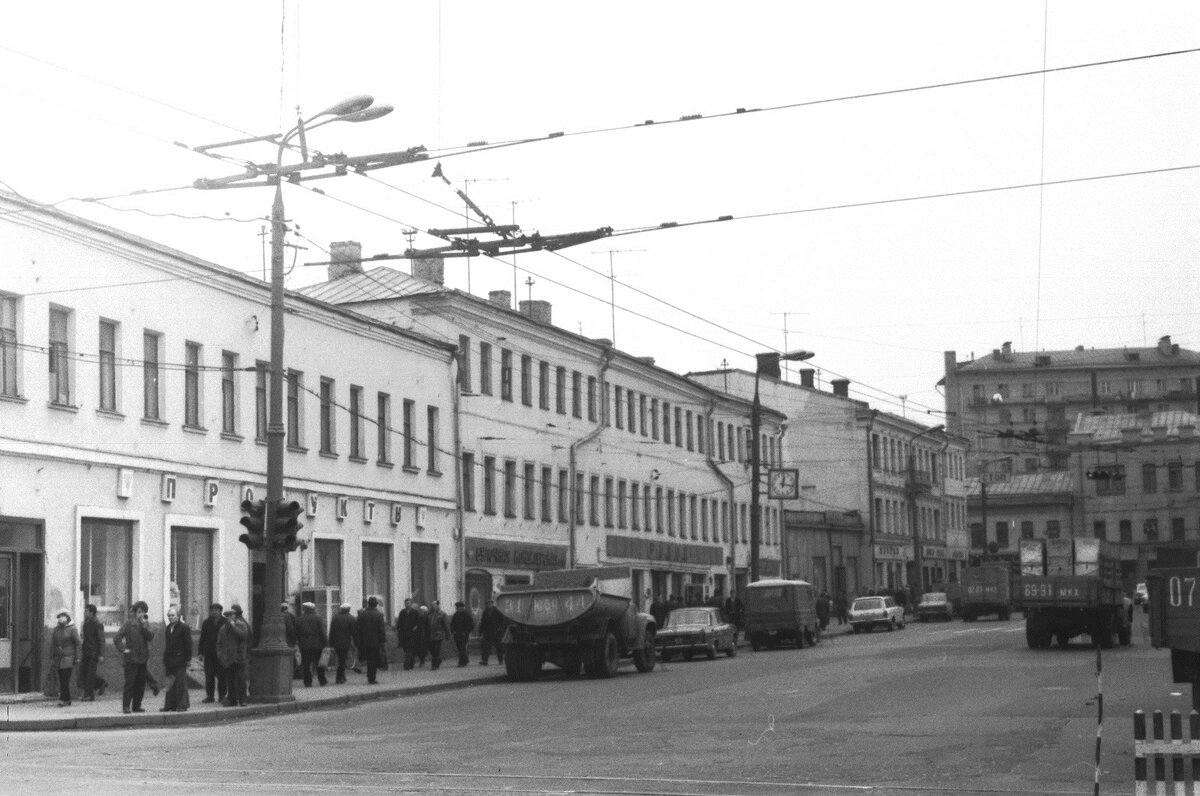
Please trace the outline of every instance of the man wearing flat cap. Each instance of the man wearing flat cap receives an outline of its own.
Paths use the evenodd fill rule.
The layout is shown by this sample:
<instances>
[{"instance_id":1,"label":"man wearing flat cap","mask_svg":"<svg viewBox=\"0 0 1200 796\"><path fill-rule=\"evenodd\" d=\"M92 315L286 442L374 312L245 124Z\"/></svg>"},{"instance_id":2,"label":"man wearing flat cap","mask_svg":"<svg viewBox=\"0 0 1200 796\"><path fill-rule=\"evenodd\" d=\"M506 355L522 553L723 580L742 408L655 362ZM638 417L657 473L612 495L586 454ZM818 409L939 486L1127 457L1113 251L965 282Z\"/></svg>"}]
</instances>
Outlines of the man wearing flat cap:
<instances>
[{"instance_id":1,"label":"man wearing flat cap","mask_svg":"<svg viewBox=\"0 0 1200 796\"><path fill-rule=\"evenodd\" d=\"M326 670L320 664L320 659L328 640L323 620L316 613L316 605L312 602L303 602L302 613L296 623L297 643L301 657L302 676L305 687L312 687L313 672L315 668L320 687L327 685Z\"/></svg>"},{"instance_id":2,"label":"man wearing flat cap","mask_svg":"<svg viewBox=\"0 0 1200 796\"><path fill-rule=\"evenodd\" d=\"M359 662L365 662L367 670L367 684L376 684L376 677L380 655L384 652L386 641L386 623L378 607L378 600L374 595L367 599L367 607L360 611L357 620Z\"/></svg>"},{"instance_id":3,"label":"man wearing flat cap","mask_svg":"<svg viewBox=\"0 0 1200 796\"><path fill-rule=\"evenodd\" d=\"M335 683L341 684L346 682L346 668L350 647L358 647L356 619L350 614L352 606L348 603L343 603L337 612L331 619L328 635L329 646L333 649L337 657L337 666Z\"/></svg>"},{"instance_id":4,"label":"man wearing flat cap","mask_svg":"<svg viewBox=\"0 0 1200 796\"><path fill-rule=\"evenodd\" d=\"M120 627L113 640L115 648L122 654L124 673L124 685L122 697L122 713L143 712L142 703L148 676L149 643L154 637L154 631L149 627L148 606L144 601L139 600L131 606L129 619Z\"/></svg>"},{"instance_id":5,"label":"man wearing flat cap","mask_svg":"<svg viewBox=\"0 0 1200 796\"><path fill-rule=\"evenodd\" d=\"M225 621L218 633L217 647L218 657L227 674L227 700L224 704L228 707L244 706L247 700L248 672L250 627L243 617L242 607L234 602L225 613Z\"/></svg>"},{"instance_id":6,"label":"man wearing flat cap","mask_svg":"<svg viewBox=\"0 0 1200 796\"><path fill-rule=\"evenodd\" d=\"M455 604L455 611L450 621L450 629L458 655L458 664L460 668L468 665L469 661L467 647L470 634L474 629L475 625L474 619L464 602L458 600Z\"/></svg>"}]
</instances>

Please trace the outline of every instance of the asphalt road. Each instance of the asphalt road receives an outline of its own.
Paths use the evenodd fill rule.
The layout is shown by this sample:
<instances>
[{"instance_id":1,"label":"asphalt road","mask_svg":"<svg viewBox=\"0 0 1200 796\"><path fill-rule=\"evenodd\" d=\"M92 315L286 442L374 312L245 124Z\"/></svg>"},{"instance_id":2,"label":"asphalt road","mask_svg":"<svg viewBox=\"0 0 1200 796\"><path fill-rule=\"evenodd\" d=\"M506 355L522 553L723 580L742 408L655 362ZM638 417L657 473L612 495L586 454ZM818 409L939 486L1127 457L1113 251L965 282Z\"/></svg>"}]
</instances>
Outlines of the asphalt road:
<instances>
[{"instance_id":1,"label":"asphalt road","mask_svg":"<svg viewBox=\"0 0 1200 796\"><path fill-rule=\"evenodd\" d=\"M1022 620L911 624L903 631L837 636L814 648L742 652L737 657L674 662L640 675L628 664L609 682L549 675L538 682L496 685L213 727L7 735L0 753L0 793L262 792L772 794L1092 793L1097 715L1096 652L1084 643L1040 652L1025 648ZM1102 793L1133 791L1132 711L1190 709L1190 687L1171 685L1168 654L1149 647L1140 613L1132 646L1103 652L1104 707Z\"/></svg>"}]
</instances>

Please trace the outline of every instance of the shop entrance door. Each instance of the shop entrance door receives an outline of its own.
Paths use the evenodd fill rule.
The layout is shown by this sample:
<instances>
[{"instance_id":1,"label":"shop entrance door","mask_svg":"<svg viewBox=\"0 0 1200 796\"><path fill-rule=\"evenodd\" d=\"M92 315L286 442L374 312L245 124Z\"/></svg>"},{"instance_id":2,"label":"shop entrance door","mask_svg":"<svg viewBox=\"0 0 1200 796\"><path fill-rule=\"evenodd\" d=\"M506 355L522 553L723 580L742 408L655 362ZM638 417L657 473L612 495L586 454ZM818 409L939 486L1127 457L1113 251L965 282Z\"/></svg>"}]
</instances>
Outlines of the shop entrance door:
<instances>
[{"instance_id":1,"label":"shop entrance door","mask_svg":"<svg viewBox=\"0 0 1200 796\"><path fill-rule=\"evenodd\" d=\"M0 692L14 692L16 688L14 673L14 648L13 639L16 633L16 622L13 609L13 556L9 554L0 554Z\"/></svg>"}]
</instances>

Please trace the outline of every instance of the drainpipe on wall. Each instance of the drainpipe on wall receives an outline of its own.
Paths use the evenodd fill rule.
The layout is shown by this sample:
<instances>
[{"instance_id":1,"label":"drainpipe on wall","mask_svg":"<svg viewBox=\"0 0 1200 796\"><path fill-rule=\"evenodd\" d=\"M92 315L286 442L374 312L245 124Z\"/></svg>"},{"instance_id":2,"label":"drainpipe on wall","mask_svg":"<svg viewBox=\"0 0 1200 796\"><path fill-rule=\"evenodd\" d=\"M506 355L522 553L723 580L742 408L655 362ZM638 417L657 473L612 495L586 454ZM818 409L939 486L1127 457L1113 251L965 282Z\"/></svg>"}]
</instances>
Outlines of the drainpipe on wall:
<instances>
[{"instance_id":1,"label":"drainpipe on wall","mask_svg":"<svg viewBox=\"0 0 1200 796\"><path fill-rule=\"evenodd\" d=\"M734 591L736 564L736 543L737 539L736 526L736 508L734 486L733 482L720 468L713 460L712 455L713 445L711 437L706 456L706 462L717 478L723 482L728 496L729 514L729 524L728 528L730 533L729 562L727 568L728 577L726 598L730 597ZM706 428L711 428L711 416L713 412L713 405L711 401L705 413Z\"/></svg>"},{"instance_id":2,"label":"drainpipe on wall","mask_svg":"<svg viewBox=\"0 0 1200 796\"><path fill-rule=\"evenodd\" d=\"M463 360L457 356L452 357L451 378L453 413L453 449L456 461L452 463L455 476L455 513L457 532L457 593L461 596L457 599L466 600L465 587L465 539L464 512L462 502L462 485L463 481L460 418L460 390L459 369Z\"/></svg>"},{"instance_id":3,"label":"drainpipe on wall","mask_svg":"<svg viewBox=\"0 0 1200 796\"><path fill-rule=\"evenodd\" d=\"M580 502L576 487L577 477L577 453L580 448L596 439L604 430L608 413L607 403L604 399L605 376L615 352L609 345L603 353L597 381L597 399L600 405L600 410L597 414L596 427L583 437L571 444L569 450L569 474L571 494L571 505L569 515L569 536L568 569L574 569L577 564L577 544L576 533L579 520L576 514L576 508Z\"/></svg>"}]
</instances>

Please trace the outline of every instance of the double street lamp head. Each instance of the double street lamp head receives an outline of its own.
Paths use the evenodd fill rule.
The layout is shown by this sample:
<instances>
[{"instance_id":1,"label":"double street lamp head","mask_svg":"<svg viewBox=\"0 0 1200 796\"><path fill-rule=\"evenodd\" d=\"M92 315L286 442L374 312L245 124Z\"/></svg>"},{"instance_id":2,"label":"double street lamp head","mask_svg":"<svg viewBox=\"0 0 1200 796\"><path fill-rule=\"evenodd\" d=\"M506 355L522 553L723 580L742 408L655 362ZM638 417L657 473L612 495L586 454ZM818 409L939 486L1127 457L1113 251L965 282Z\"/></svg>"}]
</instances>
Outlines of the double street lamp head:
<instances>
[{"instance_id":1,"label":"double street lamp head","mask_svg":"<svg viewBox=\"0 0 1200 796\"><path fill-rule=\"evenodd\" d=\"M795 350L787 352L768 352L756 354L756 375L765 375L776 378L780 378L780 369L779 362L784 361L801 361L813 358L816 353L804 350Z\"/></svg>"}]
</instances>

